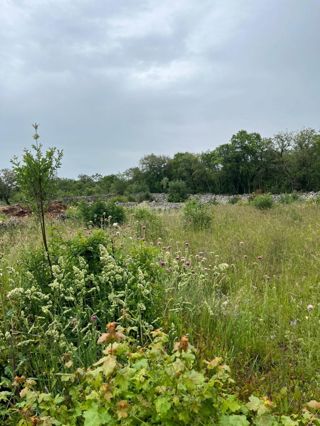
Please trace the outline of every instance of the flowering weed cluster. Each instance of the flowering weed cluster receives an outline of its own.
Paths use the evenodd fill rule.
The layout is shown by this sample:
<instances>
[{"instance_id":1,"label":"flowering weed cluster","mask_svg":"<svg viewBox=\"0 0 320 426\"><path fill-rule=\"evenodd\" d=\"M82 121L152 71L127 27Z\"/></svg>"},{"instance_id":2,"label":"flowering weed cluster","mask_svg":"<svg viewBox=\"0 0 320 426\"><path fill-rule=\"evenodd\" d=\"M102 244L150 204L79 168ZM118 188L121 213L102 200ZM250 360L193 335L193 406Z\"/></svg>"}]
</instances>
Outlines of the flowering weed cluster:
<instances>
[{"instance_id":1,"label":"flowering weed cluster","mask_svg":"<svg viewBox=\"0 0 320 426\"><path fill-rule=\"evenodd\" d=\"M142 244L128 248L126 253L116 249L111 245L106 246L101 244L94 249L90 246L95 240L93 236L77 238L69 243L58 257L53 267L53 281L41 283L38 276L29 270L17 270L13 268L6 268L2 272L2 279L6 279L11 289L6 293L3 308L3 317L0 323L0 339L1 373L8 377L18 375L42 377L44 387L55 386L56 376L52 378L55 373L65 367L65 353L75 365L89 365L96 357L99 350L96 345L97 336L105 323L112 321L120 321L141 343L147 340L150 332L157 324L164 294L161 284L163 272L156 259L157 249L150 249ZM77 251L82 252L83 256L72 256Z\"/></svg>"}]
</instances>

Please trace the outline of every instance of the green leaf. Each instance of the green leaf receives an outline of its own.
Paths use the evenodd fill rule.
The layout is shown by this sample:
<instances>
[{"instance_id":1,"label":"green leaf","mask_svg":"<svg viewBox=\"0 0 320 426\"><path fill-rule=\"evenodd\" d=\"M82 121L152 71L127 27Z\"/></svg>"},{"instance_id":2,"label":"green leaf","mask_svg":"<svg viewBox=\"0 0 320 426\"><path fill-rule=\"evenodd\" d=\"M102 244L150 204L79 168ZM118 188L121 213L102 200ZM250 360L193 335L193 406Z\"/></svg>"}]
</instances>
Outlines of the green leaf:
<instances>
[{"instance_id":1,"label":"green leaf","mask_svg":"<svg viewBox=\"0 0 320 426\"><path fill-rule=\"evenodd\" d=\"M230 411L232 413L237 412L241 407L240 403L237 400L235 396L231 395L230 395L223 401L222 406L223 413L224 412Z\"/></svg>"},{"instance_id":2,"label":"green leaf","mask_svg":"<svg viewBox=\"0 0 320 426\"><path fill-rule=\"evenodd\" d=\"M158 397L155 403L157 413L161 416L165 415L170 409L172 405L171 402L168 397Z\"/></svg>"},{"instance_id":3,"label":"green leaf","mask_svg":"<svg viewBox=\"0 0 320 426\"><path fill-rule=\"evenodd\" d=\"M257 412L258 415L262 415L270 410L265 406L264 402L257 397L256 397L252 395L249 398L249 403L248 401L247 406L249 410Z\"/></svg>"},{"instance_id":4,"label":"green leaf","mask_svg":"<svg viewBox=\"0 0 320 426\"><path fill-rule=\"evenodd\" d=\"M201 385L205 382L205 378L203 374L198 372L194 370L192 370L187 374L185 376L187 383L189 380L191 381L193 385Z\"/></svg>"},{"instance_id":5,"label":"green leaf","mask_svg":"<svg viewBox=\"0 0 320 426\"><path fill-rule=\"evenodd\" d=\"M230 416L222 416L220 420L219 421L219 426L247 426L250 424L249 422L244 415L232 415Z\"/></svg>"},{"instance_id":6,"label":"green leaf","mask_svg":"<svg viewBox=\"0 0 320 426\"><path fill-rule=\"evenodd\" d=\"M8 391L4 391L0 392L0 401L4 401L4 402L8 401L8 397L12 395L12 393Z\"/></svg>"},{"instance_id":7,"label":"green leaf","mask_svg":"<svg viewBox=\"0 0 320 426\"><path fill-rule=\"evenodd\" d=\"M290 417L286 416L281 416L281 424L284 426L298 426L299 424L299 422L291 419Z\"/></svg>"},{"instance_id":8,"label":"green leaf","mask_svg":"<svg viewBox=\"0 0 320 426\"><path fill-rule=\"evenodd\" d=\"M270 415L266 414L268 415L264 415L260 416L256 419L254 424L257 426L276 426L281 424L276 420L276 419L274 416Z\"/></svg>"},{"instance_id":9,"label":"green leaf","mask_svg":"<svg viewBox=\"0 0 320 426\"><path fill-rule=\"evenodd\" d=\"M112 417L109 415L107 411L103 411L103 412L99 411L99 406L96 404L90 408L83 413L84 420L84 426L98 426L106 424L110 424L111 420L112 422Z\"/></svg>"}]
</instances>

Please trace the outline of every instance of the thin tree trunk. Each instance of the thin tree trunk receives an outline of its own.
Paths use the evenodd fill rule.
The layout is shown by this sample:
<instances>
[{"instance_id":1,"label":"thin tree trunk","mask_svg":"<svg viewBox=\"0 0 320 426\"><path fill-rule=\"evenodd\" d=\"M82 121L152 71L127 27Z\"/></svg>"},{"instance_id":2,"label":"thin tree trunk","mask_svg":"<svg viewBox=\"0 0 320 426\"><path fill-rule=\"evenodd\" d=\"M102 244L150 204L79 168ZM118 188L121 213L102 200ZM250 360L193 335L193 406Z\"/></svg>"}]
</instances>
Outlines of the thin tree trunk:
<instances>
[{"instance_id":1,"label":"thin tree trunk","mask_svg":"<svg viewBox=\"0 0 320 426\"><path fill-rule=\"evenodd\" d=\"M52 264L50 256L48 247L46 231L45 220L45 214L44 210L43 197L41 179L39 179L39 186L40 192L39 203L39 207L40 221L42 236L44 246L48 262L50 270L51 276L53 278Z\"/></svg>"},{"instance_id":2,"label":"thin tree trunk","mask_svg":"<svg viewBox=\"0 0 320 426\"><path fill-rule=\"evenodd\" d=\"M46 253L47 258L50 269L51 275L53 279L52 264L49 252L47 240L46 229L45 223L44 210L43 202L41 201L40 205L41 211L40 209L41 219L41 226L43 241L44 246Z\"/></svg>"}]
</instances>

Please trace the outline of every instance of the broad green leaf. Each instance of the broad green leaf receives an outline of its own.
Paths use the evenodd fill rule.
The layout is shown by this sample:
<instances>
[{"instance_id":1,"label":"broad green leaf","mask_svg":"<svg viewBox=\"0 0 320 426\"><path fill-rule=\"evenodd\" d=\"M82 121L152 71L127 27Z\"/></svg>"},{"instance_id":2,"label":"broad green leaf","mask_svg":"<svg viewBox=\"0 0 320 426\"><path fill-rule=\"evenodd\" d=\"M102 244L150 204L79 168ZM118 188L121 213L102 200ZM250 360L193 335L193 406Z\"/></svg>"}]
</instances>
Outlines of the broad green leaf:
<instances>
[{"instance_id":1,"label":"broad green leaf","mask_svg":"<svg viewBox=\"0 0 320 426\"><path fill-rule=\"evenodd\" d=\"M257 426L277 426L281 424L276 420L276 419L274 416L267 414L268 415L264 415L257 417L254 424Z\"/></svg>"},{"instance_id":2,"label":"broad green leaf","mask_svg":"<svg viewBox=\"0 0 320 426\"><path fill-rule=\"evenodd\" d=\"M281 416L281 424L284 426L298 426L299 424L299 422L291 419L290 417L286 416Z\"/></svg>"},{"instance_id":3,"label":"broad green leaf","mask_svg":"<svg viewBox=\"0 0 320 426\"><path fill-rule=\"evenodd\" d=\"M84 426L98 426L110 424L111 420L112 422L112 417L105 411L101 412L99 409L98 405L93 405L92 407L87 410L83 413L83 416L85 420L84 422Z\"/></svg>"},{"instance_id":4,"label":"broad green leaf","mask_svg":"<svg viewBox=\"0 0 320 426\"><path fill-rule=\"evenodd\" d=\"M219 421L219 426L247 426L250 424L244 415L233 415L229 416L223 415Z\"/></svg>"},{"instance_id":5,"label":"broad green leaf","mask_svg":"<svg viewBox=\"0 0 320 426\"><path fill-rule=\"evenodd\" d=\"M229 411L232 413L233 413L239 410L241 407L240 403L237 400L235 396L231 396L231 395L226 399L224 400L222 404L222 408L223 412L225 412Z\"/></svg>"},{"instance_id":6,"label":"broad green leaf","mask_svg":"<svg viewBox=\"0 0 320 426\"><path fill-rule=\"evenodd\" d=\"M158 397L155 403L157 413L161 416L165 415L170 409L172 405L171 402L168 397Z\"/></svg>"},{"instance_id":7,"label":"broad green leaf","mask_svg":"<svg viewBox=\"0 0 320 426\"><path fill-rule=\"evenodd\" d=\"M246 404L249 409L249 410L257 412L258 415L262 415L268 412L269 411L267 407L265 405L263 401L256 397L252 395L249 398L249 402Z\"/></svg>"}]
</instances>

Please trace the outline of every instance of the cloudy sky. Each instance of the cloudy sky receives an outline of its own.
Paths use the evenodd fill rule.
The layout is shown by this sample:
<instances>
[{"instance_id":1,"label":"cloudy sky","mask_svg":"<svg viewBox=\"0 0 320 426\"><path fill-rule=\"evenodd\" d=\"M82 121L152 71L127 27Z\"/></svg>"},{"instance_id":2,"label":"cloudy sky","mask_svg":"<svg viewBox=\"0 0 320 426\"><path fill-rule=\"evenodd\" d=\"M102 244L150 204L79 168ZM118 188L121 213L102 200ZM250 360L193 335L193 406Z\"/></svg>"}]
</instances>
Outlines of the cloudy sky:
<instances>
[{"instance_id":1,"label":"cloudy sky","mask_svg":"<svg viewBox=\"0 0 320 426\"><path fill-rule=\"evenodd\" d=\"M233 133L241 129L260 132L267 137L281 129L319 128L320 92L320 0L43 0L0 0L0 168L10 166L10 158L31 144L32 122L39 121L41 139L45 146L56 146L64 150L63 166L60 175L74 177L81 173L91 174L98 172L105 174L122 171L137 164L141 157L150 152L171 155L178 151L204 152L228 141Z\"/></svg>"}]
</instances>

